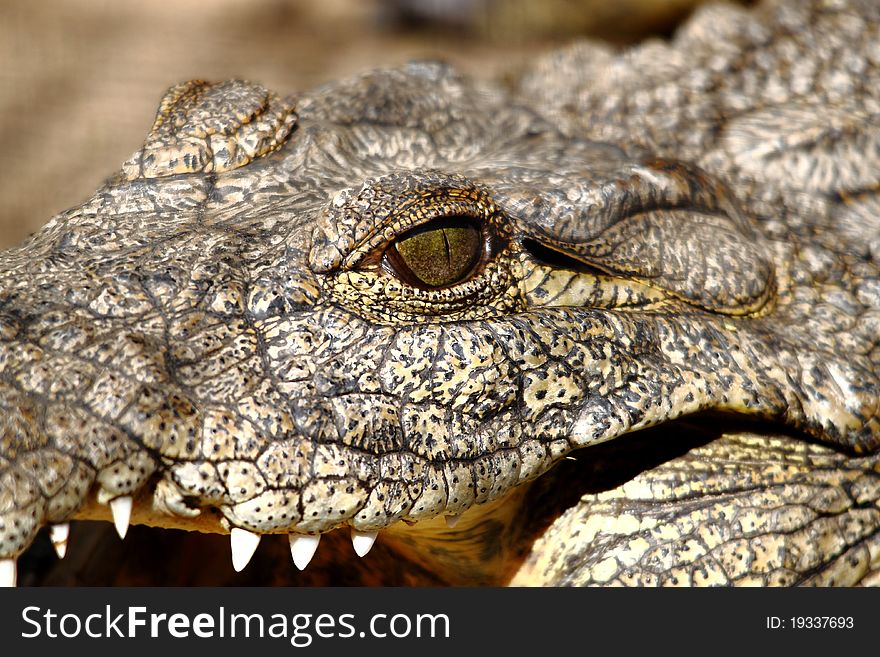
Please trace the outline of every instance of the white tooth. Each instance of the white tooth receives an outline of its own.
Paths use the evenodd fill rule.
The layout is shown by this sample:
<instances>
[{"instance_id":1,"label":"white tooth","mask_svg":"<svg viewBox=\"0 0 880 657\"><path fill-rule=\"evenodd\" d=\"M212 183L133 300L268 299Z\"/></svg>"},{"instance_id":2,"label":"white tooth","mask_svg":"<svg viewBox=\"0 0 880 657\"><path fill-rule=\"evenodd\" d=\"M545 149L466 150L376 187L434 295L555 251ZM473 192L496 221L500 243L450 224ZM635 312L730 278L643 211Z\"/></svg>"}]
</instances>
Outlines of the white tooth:
<instances>
[{"instance_id":1,"label":"white tooth","mask_svg":"<svg viewBox=\"0 0 880 657\"><path fill-rule=\"evenodd\" d=\"M454 528L458 523L461 517L461 513L456 515L449 515L445 516L446 524L448 528Z\"/></svg>"},{"instance_id":2,"label":"white tooth","mask_svg":"<svg viewBox=\"0 0 880 657\"><path fill-rule=\"evenodd\" d=\"M0 559L0 588L5 587L15 587L16 585L17 569L16 560L7 558L5 559Z\"/></svg>"},{"instance_id":3,"label":"white tooth","mask_svg":"<svg viewBox=\"0 0 880 657\"><path fill-rule=\"evenodd\" d=\"M230 534L233 569L237 572L241 572L249 562L253 555L261 539L261 535L237 527L232 529Z\"/></svg>"},{"instance_id":4,"label":"white tooth","mask_svg":"<svg viewBox=\"0 0 880 657\"><path fill-rule=\"evenodd\" d=\"M115 527L120 537L124 539L128 529L132 507L133 500L131 496L122 496L113 499L109 503Z\"/></svg>"},{"instance_id":5,"label":"white tooth","mask_svg":"<svg viewBox=\"0 0 880 657\"><path fill-rule=\"evenodd\" d=\"M307 535L289 534L289 538L291 555L295 565L301 571L305 569L310 562L317 549L320 539L320 535Z\"/></svg>"},{"instance_id":6,"label":"white tooth","mask_svg":"<svg viewBox=\"0 0 880 657\"><path fill-rule=\"evenodd\" d=\"M66 554L69 533L70 527L69 523L63 523L50 526L50 539L60 560L64 558Z\"/></svg>"},{"instance_id":7,"label":"white tooth","mask_svg":"<svg viewBox=\"0 0 880 657\"><path fill-rule=\"evenodd\" d=\"M378 534L378 531L363 532L356 530L353 527L351 531L352 543L355 551L358 556L361 557L365 556L371 549L375 541Z\"/></svg>"}]
</instances>

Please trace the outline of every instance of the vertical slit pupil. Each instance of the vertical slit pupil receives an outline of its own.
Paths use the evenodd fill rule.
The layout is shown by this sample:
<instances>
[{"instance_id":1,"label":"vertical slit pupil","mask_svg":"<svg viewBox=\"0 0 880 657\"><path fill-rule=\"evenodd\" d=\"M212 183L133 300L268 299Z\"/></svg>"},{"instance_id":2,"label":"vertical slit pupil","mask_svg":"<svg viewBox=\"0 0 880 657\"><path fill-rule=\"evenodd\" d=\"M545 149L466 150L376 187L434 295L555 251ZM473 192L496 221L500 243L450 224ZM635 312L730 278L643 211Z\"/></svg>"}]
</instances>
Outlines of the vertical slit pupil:
<instances>
[{"instance_id":1,"label":"vertical slit pupil","mask_svg":"<svg viewBox=\"0 0 880 657\"><path fill-rule=\"evenodd\" d=\"M422 287L437 288L452 285L465 279L479 261L482 248L481 229L468 219L459 217L450 217L434 221L419 227L397 239L389 250L395 255L389 260L397 273L408 282L414 283Z\"/></svg>"}]
</instances>

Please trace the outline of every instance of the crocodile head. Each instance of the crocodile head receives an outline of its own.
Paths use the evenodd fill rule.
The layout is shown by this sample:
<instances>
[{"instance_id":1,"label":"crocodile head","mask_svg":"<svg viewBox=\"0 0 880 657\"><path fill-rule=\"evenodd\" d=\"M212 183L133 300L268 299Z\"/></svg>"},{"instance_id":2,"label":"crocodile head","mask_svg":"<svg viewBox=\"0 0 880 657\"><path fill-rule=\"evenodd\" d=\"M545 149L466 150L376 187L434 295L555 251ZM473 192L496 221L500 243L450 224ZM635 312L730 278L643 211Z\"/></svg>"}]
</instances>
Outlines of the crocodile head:
<instances>
[{"instance_id":1,"label":"crocodile head","mask_svg":"<svg viewBox=\"0 0 880 657\"><path fill-rule=\"evenodd\" d=\"M675 149L609 143L492 84L470 82L440 64L418 63L373 73L284 99L250 82L186 83L168 90L144 147L85 204L56 217L25 244L0 256L0 557L15 558L43 526L82 517L114 517L123 533L128 521L232 533L235 567L243 567L261 534L289 534L296 561L304 566L322 534L350 526L358 553L366 552L379 530L396 531L409 546L433 540L445 530L434 518L514 517L497 502L523 503L513 490L545 473L573 451L701 410L762 418L850 453L813 446L826 458L855 459L852 480L875 467L867 454L880 444L877 338L880 309L877 266L852 246L830 247L829 212L815 211L807 166L784 181L750 177L747 125L733 124L700 159L676 157ZM712 463L736 464L728 443ZM807 457L779 448L794 468ZM761 214L772 197L776 215Z\"/></svg>"}]
</instances>

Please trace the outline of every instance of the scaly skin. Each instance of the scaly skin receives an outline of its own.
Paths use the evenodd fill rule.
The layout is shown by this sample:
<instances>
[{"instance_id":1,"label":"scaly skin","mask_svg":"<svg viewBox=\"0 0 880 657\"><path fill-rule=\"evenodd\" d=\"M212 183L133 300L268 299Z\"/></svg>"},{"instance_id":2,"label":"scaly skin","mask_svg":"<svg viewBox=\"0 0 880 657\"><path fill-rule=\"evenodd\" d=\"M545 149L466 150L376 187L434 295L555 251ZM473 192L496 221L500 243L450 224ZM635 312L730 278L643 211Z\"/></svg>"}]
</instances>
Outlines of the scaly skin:
<instances>
[{"instance_id":1,"label":"scaly skin","mask_svg":"<svg viewBox=\"0 0 880 657\"><path fill-rule=\"evenodd\" d=\"M513 90L463 79L442 65L416 64L343 81L284 100L251 83L187 83L168 91L145 146L86 204L57 216L29 241L0 259L0 557L16 558L44 525L100 515L101 504L136 495L135 521L221 532L239 528L258 534L321 534L346 525L361 533L389 528L401 553L453 583L874 583L880 568L878 449L880 445L880 249L878 224L880 12L871 2L766 5L751 14L721 7L702 11L667 45L652 42L621 56L584 44L539 61ZM476 234L475 260L451 282L430 288L400 269L397 245L416 232L454 224ZM719 412L774 422L764 433L729 432L679 448L675 431L647 433L663 445L621 435L700 411ZM581 500L543 506L551 478L522 488L579 449ZM435 233L435 244L417 256L439 271L455 259L452 233ZM444 531L432 518L471 510L464 530ZM501 541L500 552L450 546L470 533L478 546ZM515 527L525 518L542 518L527 530Z\"/></svg>"}]
</instances>

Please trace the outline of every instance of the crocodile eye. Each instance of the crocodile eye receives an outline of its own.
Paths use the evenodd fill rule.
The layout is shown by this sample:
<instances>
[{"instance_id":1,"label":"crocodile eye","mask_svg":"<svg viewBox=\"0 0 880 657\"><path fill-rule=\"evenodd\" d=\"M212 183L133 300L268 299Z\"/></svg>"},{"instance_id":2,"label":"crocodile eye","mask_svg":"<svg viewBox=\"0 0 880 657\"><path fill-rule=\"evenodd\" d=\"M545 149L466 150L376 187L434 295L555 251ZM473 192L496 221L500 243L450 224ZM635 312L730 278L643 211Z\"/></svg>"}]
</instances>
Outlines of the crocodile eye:
<instances>
[{"instance_id":1,"label":"crocodile eye","mask_svg":"<svg viewBox=\"0 0 880 657\"><path fill-rule=\"evenodd\" d=\"M384 265L405 282L420 288L439 288L453 285L465 280L479 262L483 247L481 229L468 219L459 217L444 217L418 227L396 239L385 251Z\"/></svg>"}]
</instances>

